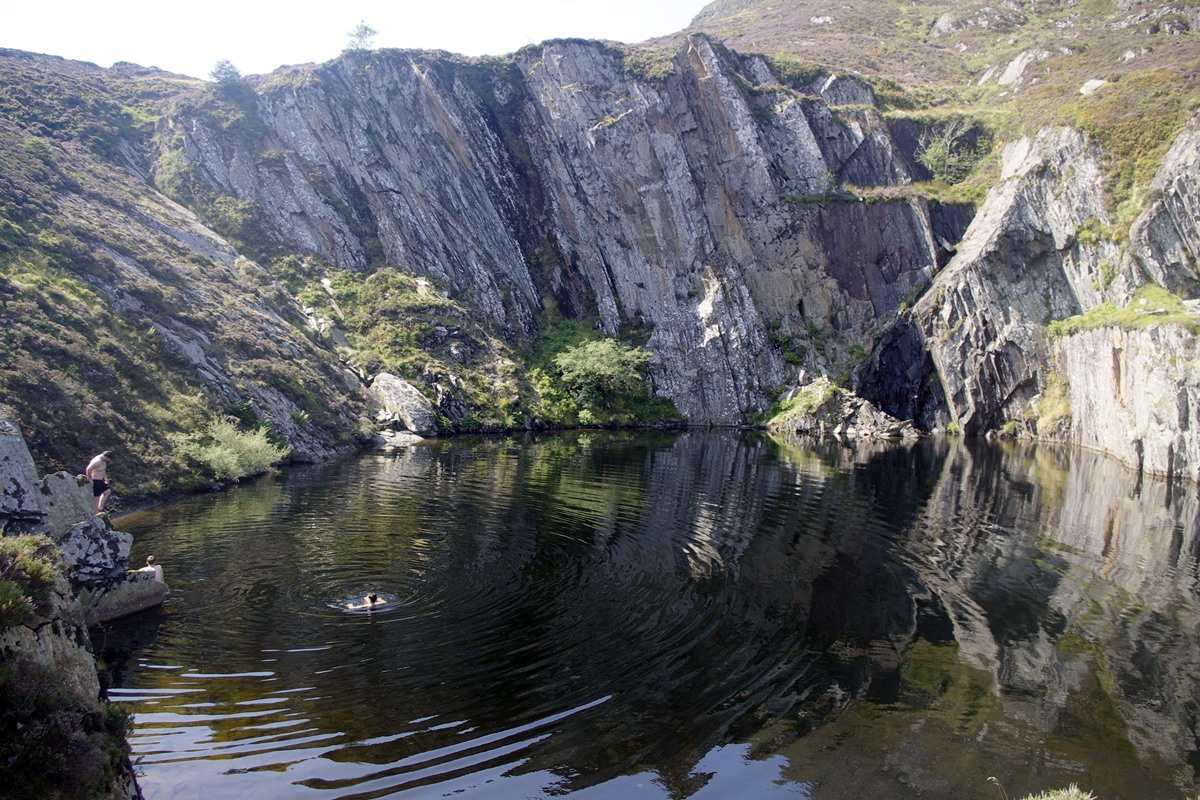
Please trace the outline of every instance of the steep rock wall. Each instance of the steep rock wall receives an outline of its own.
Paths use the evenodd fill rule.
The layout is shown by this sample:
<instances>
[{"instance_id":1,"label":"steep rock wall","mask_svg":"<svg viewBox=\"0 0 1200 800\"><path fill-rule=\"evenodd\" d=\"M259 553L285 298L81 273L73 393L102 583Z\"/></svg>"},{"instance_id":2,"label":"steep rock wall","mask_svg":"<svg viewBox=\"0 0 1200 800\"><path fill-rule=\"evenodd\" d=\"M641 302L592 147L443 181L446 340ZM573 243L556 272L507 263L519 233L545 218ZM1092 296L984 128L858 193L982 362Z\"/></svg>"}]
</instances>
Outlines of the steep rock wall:
<instances>
[{"instance_id":1,"label":"steep rock wall","mask_svg":"<svg viewBox=\"0 0 1200 800\"><path fill-rule=\"evenodd\" d=\"M1097 155L1077 132L1062 130L1044 133L1036 140L1022 139L1005 147L1002 182L994 187L949 264L907 317L880 342L864 392L896 416L917 417L926 428L955 423L968 433L983 432L1026 414L1040 390L1039 379L1048 357L1047 324L1052 320L1071 316L1101 301L1094 277L1099 269L1099 248L1080 245L1077 233L1087 219L1105 215Z\"/></svg>"},{"instance_id":2,"label":"steep rock wall","mask_svg":"<svg viewBox=\"0 0 1200 800\"><path fill-rule=\"evenodd\" d=\"M1006 146L1002 183L994 187L949 264L923 298L886 333L876 349L861 392L898 417L915 418L927 429L957 424L967 433L981 433L1013 422L1032 436L1050 374L1059 372L1069 386L1072 442L1112 453L1126 463L1156 473L1197 477L1194 436L1194 334L1180 324L1130 332L1113 327L1051 341L1048 324L1094 309L1106 302L1123 307L1137 287L1152 282L1192 299L1195 295L1200 237L1200 133L1200 123L1193 121L1176 140L1153 185L1154 200L1133 226L1125 248L1102 236L1084 234L1107 227L1099 155L1078 132L1057 129Z\"/></svg>"},{"instance_id":3,"label":"steep rock wall","mask_svg":"<svg viewBox=\"0 0 1200 800\"><path fill-rule=\"evenodd\" d=\"M826 80L809 95L782 88L762 58L743 58L691 36L655 76L627 67L626 52L597 43L562 41L526 48L508 62L465 62L405 52L356 53L258 93L256 110L266 132L249 137L185 110L162 127L206 181L219 191L253 201L277 236L333 265L356 270L386 262L432 278L512 337L529 336L547 297L574 316L594 314L608 334L630 325L646 331L655 389L696 422L735 422L764 406L767 393L796 376L769 332L790 336L817 369L839 369L876 324L928 284L967 221L960 212L909 200L866 205L835 191L843 181L870 187L909 182L912 159L897 149L879 114L872 107L831 105L872 100L869 89L846 78Z\"/></svg>"},{"instance_id":4,"label":"steep rock wall","mask_svg":"<svg viewBox=\"0 0 1200 800\"><path fill-rule=\"evenodd\" d=\"M1179 326L1157 325L1146 329L1131 331L1108 327L1073 335L1058 344L1072 412L1071 439L1074 443L1107 452L1132 468L1154 474L1185 477L1200 483L1200 440L1195 433L1200 429L1200 356L1195 335Z\"/></svg>"},{"instance_id":5,"label":"steep rock wall","mask_svg":"<svg viewBox=\"0 0 1200 800\"><path fill-rule=\"evenodd\" d=\"M61 506L81 508L86 516L89 507L81 485L61 484L74 489L75 497L58 497L59 510L45 496L46 483L37 481L33 459L9 408L0 406L0 536L28 532L46 532L63 549L62 569L46 599L27 622L0 630L0 663L18 671L28 664L43 669L60 681L63 694L76 707L101 710L103 703L101 687L87 626L88 621L78 595L81 583L96 582L96 570L124 572L124 564L97 564L95 551L107 546L110 541L85 530L97 526L124 543L127 556L129 535L113 532L105 522L94 518L63 531L47 528L47 520L57 521L71 517ZM130 760L126 757L108 790L112 798L141 798Z\"/></svg>"}]
</instances>

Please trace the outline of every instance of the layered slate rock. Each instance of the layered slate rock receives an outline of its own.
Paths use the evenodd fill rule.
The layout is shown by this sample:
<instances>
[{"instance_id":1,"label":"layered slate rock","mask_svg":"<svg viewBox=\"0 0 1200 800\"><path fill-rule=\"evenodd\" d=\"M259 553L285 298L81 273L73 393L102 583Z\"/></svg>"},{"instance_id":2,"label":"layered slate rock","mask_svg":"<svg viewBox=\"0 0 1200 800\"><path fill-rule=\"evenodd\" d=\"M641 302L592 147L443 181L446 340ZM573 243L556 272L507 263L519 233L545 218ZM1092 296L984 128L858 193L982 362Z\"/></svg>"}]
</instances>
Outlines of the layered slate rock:
<instances>
[{"instance_id":1,"label":"layered slate rock","mask_svg":"<svg viewBox=\"0 0 1200 800\"><path fill-rule=\"evenodd\" d=\"M170 121L187 161L215 190L252 202L281 241L344 269L370 270L374 245L386 262L430 279L512 342L528 341L547 297L574 319L593 317L608 336L637 328L654 357L650 367L652 387L695 423L733 424L766 407L768 394L796 379L797 370L775 340L782 335L807 352L810 369L832 371L845 361L852 346L871 338L877 319L891 315L928 285L969 220L970 212L955 213L915 198L862 203L838 186L901 186L913 180L912 134L899 146L866 85L854 78L830 76L800 91L783 87L765 59L734 54L702 36L690 36L666 56L661 74L646 75L629 64L626 51L596 42L556 41L519 51L510 61L472 65L423 53L388 51L352 54L312 70L311 79L261 91L255 108L276 147L268 160L259 154L260 144L197 114ZM448 376L433 377L440 412L453 419L457 392Z\"/></svg>"}]
</instances>

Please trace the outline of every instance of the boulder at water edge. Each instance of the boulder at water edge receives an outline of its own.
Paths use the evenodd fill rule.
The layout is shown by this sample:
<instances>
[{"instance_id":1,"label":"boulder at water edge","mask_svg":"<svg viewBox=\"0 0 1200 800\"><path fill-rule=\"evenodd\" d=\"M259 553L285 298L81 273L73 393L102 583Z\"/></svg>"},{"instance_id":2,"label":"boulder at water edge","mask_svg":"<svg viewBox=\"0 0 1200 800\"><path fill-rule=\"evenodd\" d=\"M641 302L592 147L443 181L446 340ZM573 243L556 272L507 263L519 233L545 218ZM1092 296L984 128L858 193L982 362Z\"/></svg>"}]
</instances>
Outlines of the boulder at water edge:
<instances>
[{"instance_id":1,"label":"boulder at water edge","mask_svg":"<svg viewBox=\"0 0 1200 800\"><path fill-rule=\"evenodd\" d=\"M383 406L386 413L400 420L409 431L422 436L431 436L437 434L437 419L432 404L415 388L405 380L389 373L379 373L371 384L370 390Z\"/></svg>"}]
</instances>

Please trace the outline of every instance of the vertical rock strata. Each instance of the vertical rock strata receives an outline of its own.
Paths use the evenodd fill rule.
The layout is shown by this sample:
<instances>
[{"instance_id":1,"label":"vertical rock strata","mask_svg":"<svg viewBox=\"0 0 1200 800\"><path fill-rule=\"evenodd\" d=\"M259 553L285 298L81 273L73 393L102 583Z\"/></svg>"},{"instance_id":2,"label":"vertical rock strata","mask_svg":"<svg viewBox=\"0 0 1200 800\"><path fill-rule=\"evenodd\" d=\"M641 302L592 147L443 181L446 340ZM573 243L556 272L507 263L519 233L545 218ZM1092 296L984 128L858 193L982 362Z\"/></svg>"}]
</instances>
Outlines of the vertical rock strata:
<instances>
[{"instance_id":1,"label":"vertical rock strata","mask_svg":"<svg viewBox=\"0 0 1200 800\"><path fill-rule=\"evenodd\" d=\"M1034 436L1052 376L1065 384L1070 416L1069 439L1074 443L1108 452L1132 467L1156 474L1200 479L1200 453L1194 436L1197 395L1195 333L1200 321L1195 303L1184 302L1187 313L1167 315L1163 309L1148 308L1133 315L1151 315L1131 326L1097 314L1110 307L1115 312L1128 306L1137 287L1153 283L1188 299L1196 296L1200 241L1200 124L1193 121L1177 139L1153 185L1151 202L1121 244L1112 239L1102 191L1100 156L1077 131L1045 131L1035 139L1022 139L1005 147L1002 182L993 188L951 260L919 302L882 336L861 391L891 413L930 428L958 425L965 433L981 433L1009 426ZM1052 337L1049 324L1091 311L1095 320L1076 332Z\"/></svg>"},{"instance_id":2,"label":"vertical rock strata","mask_svg":"<svg viewBox=\"0 0 1200 800\"><path fill-rule=\"evenodd\" d=\"M898 152L878 111L870 104L871 90L847 77L827 80L809 94L782 87L761 58L741 58L698 36L683 41L650 76L623 51L599 43L559 41L525 49L507 62L466 62L396 51L353 54L259 93L257 105L266 133L250 138L185 111L165 124L198 172L218 190L253 202L280 237L334 265L355 270L385 262L431 278L514 338L528 336L549 297L572 316L594 315L609 335L630 327L644 330L653 361L653 387L695 422L734 423L764 407L770 391L794 381L798 366L787 362L771 331L806 348L814 368L845 369L850 350L931 281L942 252L933 229L948 224L950 241L958 240L965 219L913 199L867 204L836 190L844 183L880 187L910 182L910 156Z\"/></svg>"},{"instance_id":3,"label":"vertical rock strata","mask_svg":"<svg viewBox=\"0 0 1200 800\"><path fill-rule=\"evenodd\" d=\"M575 318L593 317L607 333L639 331L652 353L652 386L694 423L741 423L802 374L858 375L858 392L882 410L930 430L954 425L971 435L1007 427L1037 436L1037 419L1053 375L1070 385L1070 438L1155 471L1193 474L1195 457L1184 441L1192 403L1183 399L1160 435L1090 375L1063 375L1113 360L1092 337L1079 345L1050 338L1050 324L1104 305L1124 306L1138 287L1151 282L1189 299L1200 291L1200 190L1197 183L1200 137L1195 122L1178 138L1129 237L1115 234L1104 192L1104 156L1077 130L1050 130L1003 146L1003 174L977 215L909 198L864 203L841 187L898 187L921 175L912 151L921 138L911 122L884 123L868 87L850 78L828 78L803 91L782 87L763 58L739 56L698 35L682 39L673 52L631 53L594 42L558 41L524 49L508 61L469 61L401 51L359 52L261 88L256 101L263 128L251 137L184 111L166 123L189 163L218 190L252 202L279 237L339 268L366 269L386 262L430 278L516 342L532 334L548 300ZM1140 362L1163 364L1184 345ZM869 369L855 372L863 350L871 355ZM1184 399L1190 390L1159 371Z\"/></svg>"}]
</instances>

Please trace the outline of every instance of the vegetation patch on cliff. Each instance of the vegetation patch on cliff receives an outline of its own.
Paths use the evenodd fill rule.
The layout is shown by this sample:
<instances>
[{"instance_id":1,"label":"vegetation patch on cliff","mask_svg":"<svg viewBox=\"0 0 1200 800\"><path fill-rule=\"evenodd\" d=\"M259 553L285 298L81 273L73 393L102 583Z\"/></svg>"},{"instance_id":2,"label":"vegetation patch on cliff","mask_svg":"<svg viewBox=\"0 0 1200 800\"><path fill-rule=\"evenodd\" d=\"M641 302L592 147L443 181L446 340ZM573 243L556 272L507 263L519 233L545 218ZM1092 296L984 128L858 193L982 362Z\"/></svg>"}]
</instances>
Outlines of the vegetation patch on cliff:
<instances>
[{"instance_id":1,"label":"vegetation patch on cliff","mask_svg":"<svg viewBox=\"0 0 1200 800\"><path fill-rule=\"evenodd\" d=\"M1200 333L1200 313L1190 311L1184 301L1170 292L1152 284L1147 284L1137 289L1128 305L1120 309L1113 302L1105 302L1080 315L1061 320L1052 321L1049 326L1050 336L1065 336L1106 327L1118 327L1124 330L1135 330L1158 324L1170 324L1184 327L1193 333Z\"/></svg>"},{"instance_id":2,"label":"vegetation patch on cliff","mask_svg":"<svg viewBox=\"0 0 1200 800\"><path fill-rule=\"evenodd\" d=\"M99 800L113 796L113 789L128 758L127 735L131 727L131 716L112 706L85 703L64 690L62 678L46 667L20 657L0 665L0 763L4 766L5 797L15 800Z\"/></svg>"},{"instance_id":3,"label":"vegetation patch on cliff","mask_svg":"<svg viewBox=\"0 0 1200 800\"><path fill-rule=\"evenodd\" d=\"M40 605L44 603L58 573L58 550L51 540L44 535L0 536L0 631L32 620Z\"/></svg>"},{"instance_id":4,"label":"vegetation patch on cliff","mask_svg":"<svg viewBox=\"0 0 1200 800\"><path fill-rule=\"evenodd\" d=\"M535 394L534 404L538 421L554 426L645 424L656 424L678 420L679 415L673 404L651 394L646 376L652 355L638 344L604 337L591 320L572 320L562 315L553 299L547 298L539 323L539 335L534 347L521 355L530 366L529 379Z\"/></svg>"}]
</instances>

